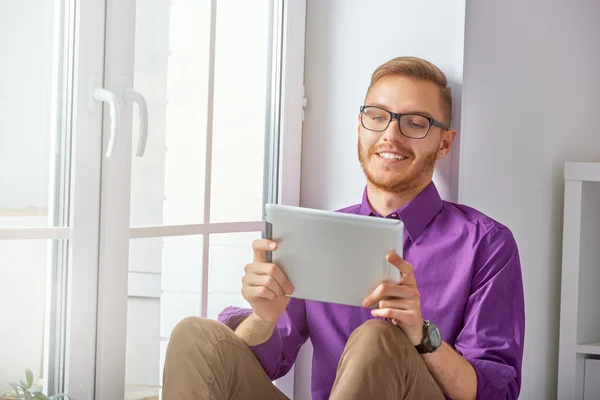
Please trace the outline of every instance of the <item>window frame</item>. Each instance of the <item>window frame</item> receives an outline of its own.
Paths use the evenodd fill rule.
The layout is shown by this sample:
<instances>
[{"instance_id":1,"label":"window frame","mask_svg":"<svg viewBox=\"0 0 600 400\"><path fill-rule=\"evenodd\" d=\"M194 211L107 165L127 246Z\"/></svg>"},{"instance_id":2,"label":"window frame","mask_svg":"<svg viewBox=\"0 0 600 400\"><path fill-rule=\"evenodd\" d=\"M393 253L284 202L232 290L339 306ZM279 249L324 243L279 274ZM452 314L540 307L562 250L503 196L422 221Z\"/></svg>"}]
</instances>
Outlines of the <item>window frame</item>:
<instances>
[{"instance_id":1,"label":"window frame","mask_svg":"<svg viewBox=\"0 0 600 400\"><path fill-rule=\"evenodd\" d=\"M43 390L48 393L67 392L74 398L88 398L94 394L95 376L97 284L99 240L102 115L102 105L88 101L88 77L95 76L101 80L104 74L105 2L80 2L76 0L57 0L52 7L45 5L55 27L46 41L52 43L52 82L50 86L50 112L52 124L53 141L48 151L51 156L48 172L50 179L48 214L48 225L43 227L28 227L0 228L0 240L47 240L46 294L42 368Z\"/></svg>"},{"instance_id":2,"label":"window frame","mask_svg":"<svg viewBox=\"0 0 600 400\"><path fill-rule=\"evenodd\" d=\"M128 296L157 297L156 280L144 280L144 274L129 272L129 241L134 238L203 235L202 296L200 315L207 316L209 242L210 234L264 231L264 221L243 221L220 223L210 223L210 199L212 124L212 101L209 97L208 107L205 205L204 220L202 224L129 227L131 175L122 171L131 171L132 135L132 107L128 107L121 117L119 142L111 158L103 160L100 237L95 397L100 398L121 398L125 390L127 303ZM271 110L271 121L265 142L265 188L263 202L275 202L291 205L299 205L300 195L301 153L304 87L304 46L306 7L306 0L271 0L279 18L273 29L274 49L273 69L277 71L271 84L271 95L279 106ZM106 42L105 87L115 93L122 91L122 76L133 77L133 56L126 60L118 55L135 54L135 0L106 0ZM211 35L210 44L211 66L209 70L209 94L214 88L214 72L216 0L211 0ZM292 399L294 389L294 369L276 382L277 386ZM108 141L110 121L105 111L104 122L104 149Z\"/></svg>"}]
</instances>

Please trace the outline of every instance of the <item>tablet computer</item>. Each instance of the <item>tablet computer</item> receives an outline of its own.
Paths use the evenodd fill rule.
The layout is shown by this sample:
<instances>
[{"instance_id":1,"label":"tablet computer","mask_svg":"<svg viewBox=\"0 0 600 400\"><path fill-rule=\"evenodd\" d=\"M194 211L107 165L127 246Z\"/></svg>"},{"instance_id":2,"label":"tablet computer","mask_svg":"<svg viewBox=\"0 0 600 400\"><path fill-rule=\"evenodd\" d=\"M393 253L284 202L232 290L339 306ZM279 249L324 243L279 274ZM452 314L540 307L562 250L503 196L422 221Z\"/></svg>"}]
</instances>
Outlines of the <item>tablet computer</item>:
<instances>
[{"instance_id":1,"label":"tablet computer","mask_svg":"<svg viewBox=\"0 0 600 400\"><path fill-rule=\"evenodd\" d=\"M280 267L296 290L290 297L356 306L362 306L362 300L384 281L400 282L400 271L386 260L387 253L393 250L403 257L403 246L404 226L402 221L397 220L274 204L267 204L265 208L266 231L265 237L278 243L277 250L267 253L267 259Z\"/></svg>"}]
</instances>

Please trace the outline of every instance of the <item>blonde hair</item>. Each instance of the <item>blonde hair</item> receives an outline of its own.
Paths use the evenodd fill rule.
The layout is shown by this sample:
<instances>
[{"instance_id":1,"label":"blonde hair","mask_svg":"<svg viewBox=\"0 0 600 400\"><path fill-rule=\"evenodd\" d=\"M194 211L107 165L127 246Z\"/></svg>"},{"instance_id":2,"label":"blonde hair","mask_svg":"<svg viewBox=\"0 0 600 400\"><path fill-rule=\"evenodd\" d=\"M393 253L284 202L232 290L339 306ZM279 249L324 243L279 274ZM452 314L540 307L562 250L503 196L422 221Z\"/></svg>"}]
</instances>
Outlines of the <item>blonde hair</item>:
<instances>
[{"instance_id":1,"label":"blonde hair","mask_svg":"<svg viewBox=\"0 0 600 400\"><path fill-rule=\"evenodd\" d=\"M450 126L452 118L452 92L445 75L437 66L430 62L416 57L398 57L388 61L377 68L373 73L367 94L376 82L387 76L405 76L423 80L433 83L440 88L442 101L445 108L445 112L448 126Z\"/></svg>"}]
</instances>

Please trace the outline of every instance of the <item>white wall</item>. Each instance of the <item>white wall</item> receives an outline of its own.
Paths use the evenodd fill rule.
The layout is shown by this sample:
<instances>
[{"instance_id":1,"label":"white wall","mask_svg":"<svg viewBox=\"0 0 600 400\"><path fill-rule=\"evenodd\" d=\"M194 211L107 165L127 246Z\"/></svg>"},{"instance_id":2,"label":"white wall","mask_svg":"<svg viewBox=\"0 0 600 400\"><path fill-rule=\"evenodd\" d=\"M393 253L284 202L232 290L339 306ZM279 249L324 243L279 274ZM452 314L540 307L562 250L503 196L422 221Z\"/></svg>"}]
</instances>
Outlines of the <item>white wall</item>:
<instances>
[{"instance_id":1,"label":"white wall","mask_svg":"<svg viewBox=\"0 0 600 400\"><path fill-rule=\"evenodd\" d=\"M396 56L411 55L429 59L445 71L455 92L454 126L460 130L460 104L463 66L464 0L428 0L424 1L372 0L368 2L357 0L307 0L305 81L307 104L303 134L301 206L325 209L335 209L361 202L365 180L357 158L357 115L372 73L378 65ZM457 198L458 142L457 146L443 162L439 164L434 178L444 199ZM301 351L296 370L295 400L310 399L310 377L308 373L312 347L308 344Z\"/></svg>"},{"instance_id":2,"label":"white wall","mask_svg":"<svg viewBox=\"0 0 600 400\"><path fill-rule=\"evenodd\" d=\"M596 119L600 108L600 3L592 0L575 0L559 2L506 0L501 2L467 1L463 115L460 188L460 200L482 210L506 224L515 234L520 250L524 275L526 310L526 336L522 399L556 399L559 316L563 190L562 172L564 161L600 161L600 138Z\"/></svg>"},{"instance_id":3,"label":"white wall","mask_svg":"<svg viewBox=\"0 0 600 400\"><path fill-rule=\"evenodd\" d=\"M372 74L377 66L392 58L403 55L419 56L435 63L444 70L455 91L456 101L459 105L462 81L464 16L464 0L430 0L422 1L372 0L367 3L359 0L307 0L305 84L308 101L304 125L301 202L303 206L329 209L340 208L360 201L365 180L357 158L357 116ZM452 169L452 158L457 161L458 146L438 166L435 179L444 198L455 199L457 192L456 166ZM455 107L454 126L460 129L460 107Z\"/></svg>"}]
</instances>

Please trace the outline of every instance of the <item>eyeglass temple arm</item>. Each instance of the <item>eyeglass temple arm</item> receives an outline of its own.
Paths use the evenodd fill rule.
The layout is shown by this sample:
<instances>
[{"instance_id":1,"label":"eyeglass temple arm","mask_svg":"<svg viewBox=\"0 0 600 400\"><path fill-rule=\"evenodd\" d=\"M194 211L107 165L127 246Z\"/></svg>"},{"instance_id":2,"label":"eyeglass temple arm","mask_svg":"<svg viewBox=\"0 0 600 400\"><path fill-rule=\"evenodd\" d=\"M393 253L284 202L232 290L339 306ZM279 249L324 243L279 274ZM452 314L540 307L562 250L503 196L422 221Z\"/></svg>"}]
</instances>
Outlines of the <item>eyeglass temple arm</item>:
<instances>
[{"instance_id":1,"label":"eyeglass temple arm","mask_svg":"<svg viewBox=\"0 0 600 400\"><path fill-rule=\"evenodd\" d=\"M430 119L430 123L435 126L448 130L450 130L450 127L448 127L442 123L432 118L428 118Z\"/></svg>"}]
</instances>

